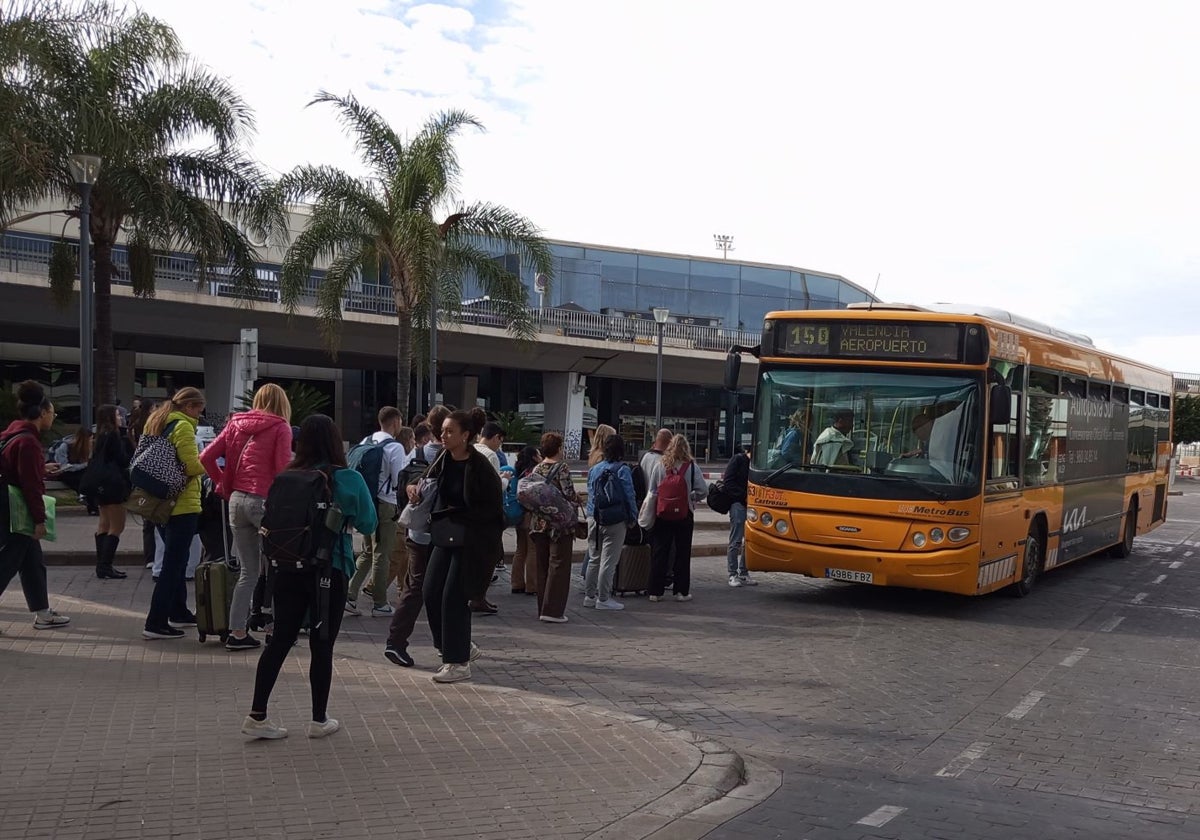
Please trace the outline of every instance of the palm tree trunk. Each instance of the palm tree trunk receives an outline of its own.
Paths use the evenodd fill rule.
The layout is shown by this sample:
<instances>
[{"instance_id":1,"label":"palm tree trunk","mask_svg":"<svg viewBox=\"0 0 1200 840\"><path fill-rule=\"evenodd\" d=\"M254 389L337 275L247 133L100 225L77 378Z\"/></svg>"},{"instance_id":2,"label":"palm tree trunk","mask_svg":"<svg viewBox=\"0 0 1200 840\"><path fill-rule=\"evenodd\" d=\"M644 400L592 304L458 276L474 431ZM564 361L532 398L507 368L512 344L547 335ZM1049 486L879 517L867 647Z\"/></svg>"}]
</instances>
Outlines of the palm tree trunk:
<instances>
[{"instance_id":1,"label":"palm tree trunk","mask_svg":"<svg viewBox=\"0 0 1200 840\"><path fill-rule=\"evenodd\" d=\"M403 311L399 294L396 295L398 326L396 354L397 366L396 405L405 417L409 418L413 415L409 410L410 387L412 364L412 313ZM416 411L420 411L421 407L417 406Z\"/></svg>"},{"instance_id":2,"label":"palm tree trunk","mask_svg":"<svg viewBox=\"0 0 1200 840\"><path fill-rule=\"evenodd\" d=\"M93 263L95 327L94 334L95 345L94 366L94 406L115 403L117 378L111 307L112 250L114 245L111 240L101 237L95 239L93 245Z\"/></svg>"}]
</instances>

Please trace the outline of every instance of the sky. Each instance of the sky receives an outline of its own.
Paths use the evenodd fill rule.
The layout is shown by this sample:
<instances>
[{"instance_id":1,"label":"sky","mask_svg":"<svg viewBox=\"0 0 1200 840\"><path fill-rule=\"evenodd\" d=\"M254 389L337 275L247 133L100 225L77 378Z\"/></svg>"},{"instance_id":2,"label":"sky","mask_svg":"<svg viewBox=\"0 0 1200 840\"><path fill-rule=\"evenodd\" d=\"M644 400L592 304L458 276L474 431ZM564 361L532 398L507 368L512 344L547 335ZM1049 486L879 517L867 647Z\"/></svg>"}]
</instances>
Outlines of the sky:
<instances>
[{"instance_id":1,"label":"sky","mask_svg":"<svg viewBox=\"0 0 1200 840\"><path fill-rule=\"evenodd\" d=\"M273 172L303 163L326 163L364 174L328 106L305 107L318 90L352 94L381 112L398 131L414 132L436 111L459 107L479 117L488 130L461 138L461 199L498 201L531 218L550 238L715 257L714 234L734 235L733 258L837 273L890 301L970 303L998 307L1091 337L1103 348L1177 371L1200 371L1200 298L1194 293L1200 266L1200 8L1196 2L931 2L707 2L703 0L449 0L440 4L394 0L140 0L139 7L171 24L195 59L234 82L258 117L251 152Z\"/></svg>"}]
</instances>

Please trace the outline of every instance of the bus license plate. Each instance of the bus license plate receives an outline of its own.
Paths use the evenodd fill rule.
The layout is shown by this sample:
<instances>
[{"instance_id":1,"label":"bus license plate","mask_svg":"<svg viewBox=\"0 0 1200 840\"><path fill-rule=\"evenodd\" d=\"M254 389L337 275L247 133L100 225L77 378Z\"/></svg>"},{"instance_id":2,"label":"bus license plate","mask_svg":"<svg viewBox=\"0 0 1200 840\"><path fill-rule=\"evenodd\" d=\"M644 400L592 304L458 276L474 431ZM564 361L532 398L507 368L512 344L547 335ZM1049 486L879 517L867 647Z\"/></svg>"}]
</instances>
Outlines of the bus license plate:
<instances>
[{"instance_id":1,"label":"bus license plate","mask_svg":"<svg viewBox=\"0 0 1200 840\"><path fill-rule=\"evenodd\" d=\"M825 577L829 579L858 583L865 583L869 584L873 583L873 574L868 572L854 571L841 569L827 568L825 571Z\"/></svg>"}]
</instances>

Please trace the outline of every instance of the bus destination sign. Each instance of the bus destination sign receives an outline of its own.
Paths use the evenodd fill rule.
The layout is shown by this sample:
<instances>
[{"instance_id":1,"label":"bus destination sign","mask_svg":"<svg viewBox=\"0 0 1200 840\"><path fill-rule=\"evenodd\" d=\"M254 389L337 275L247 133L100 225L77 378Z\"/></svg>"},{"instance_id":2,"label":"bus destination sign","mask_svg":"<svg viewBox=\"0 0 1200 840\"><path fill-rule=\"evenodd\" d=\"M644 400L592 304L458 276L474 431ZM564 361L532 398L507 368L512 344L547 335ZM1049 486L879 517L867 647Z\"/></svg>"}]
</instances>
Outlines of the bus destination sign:
<instances>
[{"instance_id":1,"label":"bus destination sign","mask_svg":"<svg viewBox=\"0 0 1200 840\"><path fill-rule=\"evenodd\" d=\"M779 332L778 347L782 355L836 358L945 362L956 362L962 359L962 338L961 325L944 323L911 323L835 320L828 321L807 320L803 321L781 321L776 328Z\"/></svg>"}]
</instances>

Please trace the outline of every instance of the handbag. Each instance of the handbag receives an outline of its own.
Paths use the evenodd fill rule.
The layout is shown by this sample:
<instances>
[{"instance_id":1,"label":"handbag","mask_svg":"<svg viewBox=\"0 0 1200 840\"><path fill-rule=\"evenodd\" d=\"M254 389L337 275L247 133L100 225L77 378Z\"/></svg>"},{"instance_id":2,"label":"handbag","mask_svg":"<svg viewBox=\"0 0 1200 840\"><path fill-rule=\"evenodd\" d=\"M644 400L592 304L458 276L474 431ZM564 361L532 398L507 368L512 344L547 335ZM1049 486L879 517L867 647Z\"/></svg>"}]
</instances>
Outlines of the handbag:
<instances>
[{"instance_id":1,"label":"handbag","mask_svg":"<svg viewBox=\"0 0 1200 840\"><path fill-rule=\"evenodd\" d=\"M164 499L156 497L141 487L134 487L124 505L130 513L140 516L145 520L157 525L164 525L169 521L175 503L174 499Z\"/></svg>"},{"instance_id":2,"label":"handbag","mask_svg":"<svg viewBox=\"0 0 1200 840\"><path fill-rule=\"evenodd\" d=\"M178 420L174 420L167 424L160 435L142 434L131 462L130 475L132 486L146 490L150 496L162 500L172 500L182 492L187 482L186 472L170 437Z\"/></svg>"},{"instance_id":3,"label":"handbag","mask_svg":"<svg viewBox=\"0 0 1200 840\"><path fill-rule=\"evenodd\" d=\"M128 498L130 487L129 480L123 470L115 462L92 458L80 479L79 490L80 495L94 498L99 504L114 504L121 503Z\"/></svg>"},{"instance_id":4,"label":"handbag","mask_svg":"<svg viewBox=\"0 0 1200 840\"><path fill-rule=\"evenodd\" d=\"M33 537L36 527L21 489L13 485L8 485L9 525L10 533ZM42 495L45 512L45 531L44 540L52 542L56 540L56 500L50 496Z\"/></svg>"},{"instance_id":5,"label":"handbag","mask_svg":"<svg viewBox=\"0 0 1200 840\"><path fill-rule=\"evenodd\" d=\"M420 533L428 532L430 528L430 518L432 510L438 491L438 480L434 478L423 478L418 483L419 501L415 503L408 502L400 513L398 521L400 525L408 530Z\"/></svg>"},{"instance_id":6,"label":"handbag","mask_svg":"<svg viewBox=\"0 0 1200 840\"><path fill-rule=\"evenodd\" d=\"M434 512L431 518L429 529L433 546L443 548L461 548L466 542L466 523L451 518L452 509Z\"/></svg>"}]
</instances>

